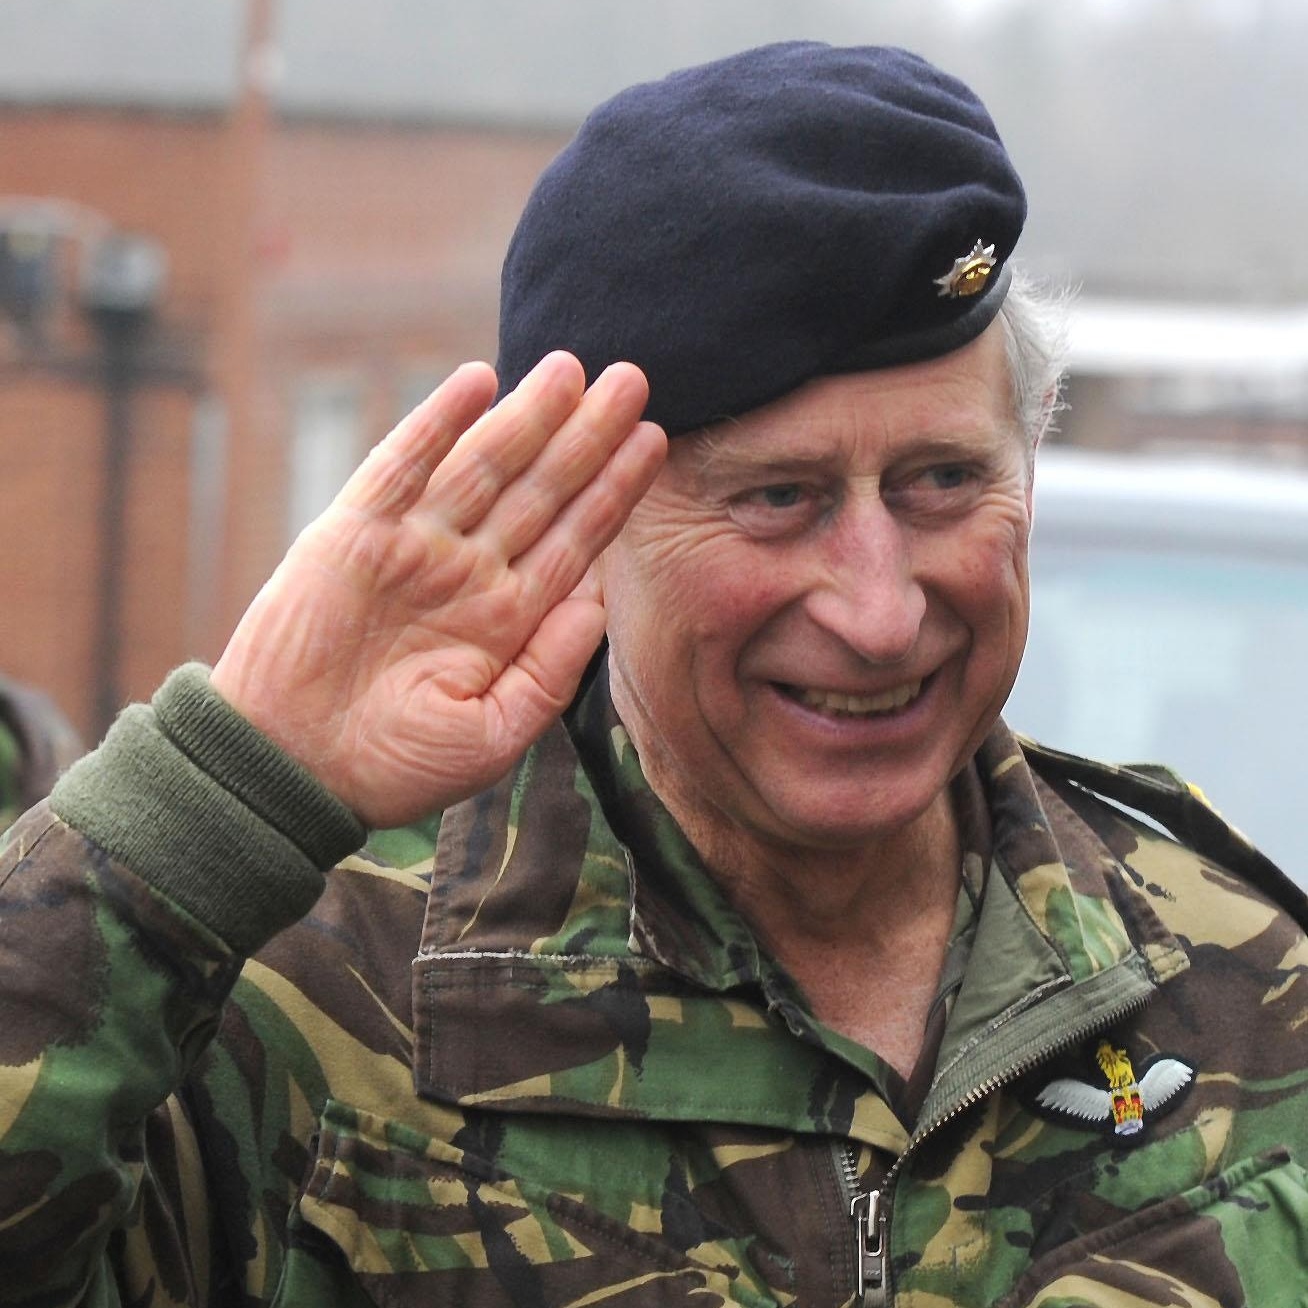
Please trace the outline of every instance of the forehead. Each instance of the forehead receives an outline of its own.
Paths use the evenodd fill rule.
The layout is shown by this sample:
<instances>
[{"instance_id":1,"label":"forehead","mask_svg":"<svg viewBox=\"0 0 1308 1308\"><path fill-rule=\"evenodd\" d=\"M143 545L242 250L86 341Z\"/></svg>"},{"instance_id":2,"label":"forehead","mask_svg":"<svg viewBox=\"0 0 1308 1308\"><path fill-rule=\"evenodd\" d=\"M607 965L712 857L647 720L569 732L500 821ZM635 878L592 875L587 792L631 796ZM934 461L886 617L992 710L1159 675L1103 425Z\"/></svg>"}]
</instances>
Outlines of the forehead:
<instances>
[{"instance_id":1,"label":"forehead","mask_svg":"<svg viewBox=\"0 0 1308 1308\"><path fill-rule=\"evenodd\" d=\"M715 467L760 465L773 466L852 456L890 458L928 448L959 452L1018 439L1010 373L1002 334L997 323L963 349L932 360L899 367L816 378L775 402L671 442L671 457L685 468L707 472Z\"/></svg>"}]
</instances>

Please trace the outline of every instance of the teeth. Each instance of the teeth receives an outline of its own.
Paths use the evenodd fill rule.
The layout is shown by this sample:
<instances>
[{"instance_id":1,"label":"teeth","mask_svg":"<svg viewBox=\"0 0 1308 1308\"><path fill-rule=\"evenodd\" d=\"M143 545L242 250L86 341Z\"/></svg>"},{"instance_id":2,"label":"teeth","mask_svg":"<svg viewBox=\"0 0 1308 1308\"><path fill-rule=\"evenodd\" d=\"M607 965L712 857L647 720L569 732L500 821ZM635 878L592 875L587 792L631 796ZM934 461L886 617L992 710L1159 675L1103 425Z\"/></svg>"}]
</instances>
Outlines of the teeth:
<instances>
[{"instance_id":1,"label":"teeth","mask_svg":"<svg viewBox=\"0 0 1308 1308\"><path fill-rule=\"evenodd\" d=\"M906 706L920 693L922 682L917 681L877 695L852 695L814 689L801 689L796 697L805 706L829 713L848 715L863 715L889 712Z\"/></svg>"}]
</instances>

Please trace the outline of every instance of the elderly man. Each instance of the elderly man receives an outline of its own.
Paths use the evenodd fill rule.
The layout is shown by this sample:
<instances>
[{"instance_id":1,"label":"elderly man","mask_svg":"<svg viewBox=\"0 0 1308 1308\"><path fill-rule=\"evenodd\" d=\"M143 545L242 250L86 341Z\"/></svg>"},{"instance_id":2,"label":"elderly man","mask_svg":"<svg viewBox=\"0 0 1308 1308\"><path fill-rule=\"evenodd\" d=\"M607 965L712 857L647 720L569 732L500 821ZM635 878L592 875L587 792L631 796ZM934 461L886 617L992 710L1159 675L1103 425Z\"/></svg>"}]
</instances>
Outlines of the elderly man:
<instances>
[{"instance_id":1,"label":"elderly man","mask_svg":"<svg viewBox=\"0 0 1308 1308\"><path fill-rule=\"evenodd\" d=\"M0 1301L20 1303L366 1305L1292 1304L1308 1295L1308 958L1298 893L1168 773L1107 768L1018 742L998 719L1024 647L1033 451L1055 402L1058 365L1044 305L1007 266L1025 214L1021 187L988 117L967 88L903 52L799 44L759 49L626 92L596 112L533 193L505 264L499 384L484 364L462 368L376 449L330 510L298 540L213 669L183 668L11 832L0 903Z\"/></svg>"}]
</instances>

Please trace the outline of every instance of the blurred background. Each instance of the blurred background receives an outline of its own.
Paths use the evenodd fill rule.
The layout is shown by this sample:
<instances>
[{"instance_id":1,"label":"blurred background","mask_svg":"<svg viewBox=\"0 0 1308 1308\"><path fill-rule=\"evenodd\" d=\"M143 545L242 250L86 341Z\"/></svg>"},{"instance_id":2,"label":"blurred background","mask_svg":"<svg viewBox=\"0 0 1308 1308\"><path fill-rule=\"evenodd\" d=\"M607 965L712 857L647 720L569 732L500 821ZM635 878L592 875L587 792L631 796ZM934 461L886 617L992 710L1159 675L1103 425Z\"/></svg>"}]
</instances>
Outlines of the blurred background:
<instances>
[{"instance_id":1,"label":"blurred background","mask_svg":"<svg viewBox=\"0 0 1308 1308\"><path fill-rule=\"evenodd\" d=\"M1017 253L1031 269L1079 287L1071 384L1057 444L1100 451L1110 460L1184 452L1219 469L1255 465L1287 496L1289 532L1308 507L1308 393L1308 6L1295 0L656 0L12 0L0 5L0 570L0 670L48 692L87 741L97 738L122 702L147 695L170 667L189 657L210 659L293 535L324 505L371 443L463 358L494 357L498 262L529 186L592 105L623 85L753 44L792 37L907 45L972 83L988 104L1028 186L1032 219ZM1069 598L1079 690L1061 683L1046 695L1050 712L1078 703L1081 727L1027 709L1018 723L1074 749L1094 746L1100 704L1136 676L1131 649L1164 641L1169 669L1203 656L1215 626L1265 660L1268 608L1220 619L1202 584L1186 617L1163 638L1140 635L1132 619L1153 604L1136 587L1113 612ZM1216 763L1288 803L1308 777L1301 747L1267 760L1288 734L1308 735L1289 700L1247 702L1269 685L1296 700L1308 610L1302 539L1260 583L1276 613L1291 605L1279 671L1250 674L1232 653L1217 680L1261 736L1238 735ZM1180 731L1209 715L1212 679L1190 677ZM1086 648L1102 628L1110 631L1111 667ZM1138 726L1145 711L1128 693L1124 713ZM1286 836L1284 857L1302 859L1303 841Z\"/></svg>"}]
</instances>

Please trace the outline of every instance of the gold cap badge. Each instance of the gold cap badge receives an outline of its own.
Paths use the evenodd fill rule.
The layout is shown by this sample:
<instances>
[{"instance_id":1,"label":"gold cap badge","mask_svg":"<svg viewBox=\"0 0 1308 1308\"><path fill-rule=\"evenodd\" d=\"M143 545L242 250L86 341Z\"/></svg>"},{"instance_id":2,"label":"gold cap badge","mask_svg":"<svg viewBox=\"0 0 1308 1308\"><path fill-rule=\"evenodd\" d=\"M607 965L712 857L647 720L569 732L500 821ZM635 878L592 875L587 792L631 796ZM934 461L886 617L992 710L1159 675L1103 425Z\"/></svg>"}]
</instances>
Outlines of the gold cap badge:
<instances>
[{"instance_id":1,"label":"gold cap badge","mask_svg":"<svg viewBox=\"0 0 1308 1308\"><path fill-rule=\"evenodd\" d=\"M983 245L981 240L977 240L971 251L955 260L950 272L933 280L939 288L939 297L960 298L974 296L983 290L990 275L997 263L994 244Z\"/></svg>"}]
</instances>

